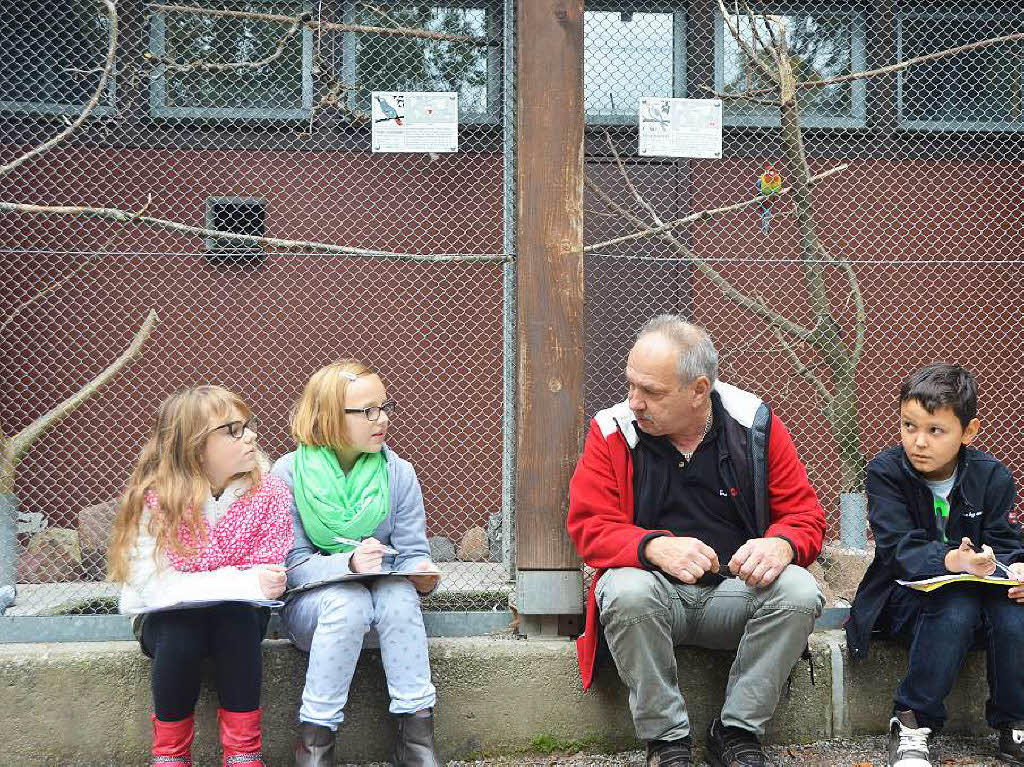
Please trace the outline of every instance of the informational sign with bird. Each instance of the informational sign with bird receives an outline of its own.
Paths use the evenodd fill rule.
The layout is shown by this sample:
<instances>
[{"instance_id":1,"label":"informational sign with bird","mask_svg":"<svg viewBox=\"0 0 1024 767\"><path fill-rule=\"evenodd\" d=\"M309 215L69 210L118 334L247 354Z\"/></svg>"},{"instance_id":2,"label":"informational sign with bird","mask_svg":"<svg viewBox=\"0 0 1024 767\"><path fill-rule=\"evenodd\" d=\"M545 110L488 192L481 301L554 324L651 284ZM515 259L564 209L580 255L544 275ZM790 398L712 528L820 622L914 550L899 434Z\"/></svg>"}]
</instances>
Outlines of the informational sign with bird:
<instances>
[{"instance_id":1,"label":"informational sign with bird","mask_svg":"<svg viewBox=\"0 0 1024 767\"><path fill-rule=\"evenodd\" d=\"M766 162L762 173L756 183L756 188L759 194L765 197L760 204L761 232L767 235L770 231L772 213L771 208L774 196L781 191L784 180L772 162Z\"/></svg>"},{"instance_id":2,"label":"informational sign with bird","mask_svg":"<svg viewBox=\"0 0 1024 767\"><path fill-rule=\"evenodd\" d=\"M372 151L377 152L420 152L430 154L433 160L435 153L458 152L458 92L373 91L371 95L372 115Z\"/></svg>"}]
</instances>

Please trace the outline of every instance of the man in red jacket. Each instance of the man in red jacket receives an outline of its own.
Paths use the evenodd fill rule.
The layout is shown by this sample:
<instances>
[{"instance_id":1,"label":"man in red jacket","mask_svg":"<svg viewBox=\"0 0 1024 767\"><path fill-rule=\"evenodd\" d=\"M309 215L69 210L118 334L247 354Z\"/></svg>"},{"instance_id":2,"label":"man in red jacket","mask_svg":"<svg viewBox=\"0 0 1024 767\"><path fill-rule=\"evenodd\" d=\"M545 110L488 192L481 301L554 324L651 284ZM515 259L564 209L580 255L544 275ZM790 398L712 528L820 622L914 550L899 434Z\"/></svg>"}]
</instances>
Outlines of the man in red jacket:
<instances>
[{"instance_id":1,"label":"man in red jacket","mask_svg":"<svg viewBox=\"0 0 1024 767\"><path fill-rule=\"evenodd\" d=\"M638 736L646 741L648 765L691 765L690 723L678 682L674 645L683 644L736 651L721 712L708 729L706 746L712 765L768 765L759 743L789 675L824 604L813 577L804 569L819 554L825 525L824 514L784 425L757 396L717 381L717 353L706 331L674 315L659 315L642 326L626 363L629 399L595 416L570 485L568 531L584 562L598 570L588 600L586 630L576 643L585 688L591 684L599 644L606 645L629 692L629 702Z\"/></svg>"}]
</instances>

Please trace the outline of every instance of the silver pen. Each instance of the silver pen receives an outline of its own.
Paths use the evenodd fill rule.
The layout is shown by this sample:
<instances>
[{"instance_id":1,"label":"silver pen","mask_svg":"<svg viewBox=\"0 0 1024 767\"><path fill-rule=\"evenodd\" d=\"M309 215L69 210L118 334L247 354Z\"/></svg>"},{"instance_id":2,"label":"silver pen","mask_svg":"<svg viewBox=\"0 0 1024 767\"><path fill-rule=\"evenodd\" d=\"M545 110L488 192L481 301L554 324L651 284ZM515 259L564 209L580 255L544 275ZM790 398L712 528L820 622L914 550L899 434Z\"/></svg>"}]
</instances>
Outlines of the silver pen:
<instances>
[{"instance_id":1,"label":"silver pen","mask_svg":"<svg viewBox=\"0 0 1024 767\"><path fill-rule=\"evenodd\" d=\"M340 536L333 537L333 541L339 543L356 547L362 545L363 541L347 538ZM397 555L398 551L385 545L381 544L383 547L384 553L392 555Z\"/></svg>"}]
</instances>

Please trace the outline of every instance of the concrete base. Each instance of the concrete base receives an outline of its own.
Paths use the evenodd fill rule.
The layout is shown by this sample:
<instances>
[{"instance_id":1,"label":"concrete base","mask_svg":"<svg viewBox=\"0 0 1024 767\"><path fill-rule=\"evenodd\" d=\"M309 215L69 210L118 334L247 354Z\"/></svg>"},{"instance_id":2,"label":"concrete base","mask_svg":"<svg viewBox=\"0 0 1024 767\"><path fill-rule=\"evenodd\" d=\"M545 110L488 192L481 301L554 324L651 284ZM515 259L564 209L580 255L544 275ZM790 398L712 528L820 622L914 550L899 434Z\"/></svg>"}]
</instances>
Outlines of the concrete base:
<instances>
[{"instance_id":1,"label":"concrete base","mask_svg":"<svg viewBox=\"0 0 1024 767\"><path fill-rule=\"evenodd\" d=\"M536 642L489 638L430 639L431 666L438 690L437 737L443 756L450 759L527 750L542 735L567 743L585 741L599 749L616 750L638 747L627 706L625 689L611 665L602 666L592 691L583 693L571 642ZM93 765L145 763L150 737L149 664L134 642L0 645L0 743L4 744L4 765L74 764ZM849 667L840 631L827 631L812 635L813 684L810 663L802 659L794 670L790 690L783 698L768 733L770 742L796 743L852 734L880 733L885 731L892 691L905 668L906 653L890 644L874 644L870 660ZM339 732L338 761L382 760L388 757L394 733L379 652L366 649L356 672L346 720ZM306 668L306 656L284 641L267 641L264 646L264 744L271 764L290 764L299 698ZM698 743L708 722L720 709L732 654L681 647L676 655ZM984 732L984 659L975 653L950 703L952 731ZM197 712L196 763L215 763L217 750L216 703L208 674Z\"/></svg>"}]
</instances>

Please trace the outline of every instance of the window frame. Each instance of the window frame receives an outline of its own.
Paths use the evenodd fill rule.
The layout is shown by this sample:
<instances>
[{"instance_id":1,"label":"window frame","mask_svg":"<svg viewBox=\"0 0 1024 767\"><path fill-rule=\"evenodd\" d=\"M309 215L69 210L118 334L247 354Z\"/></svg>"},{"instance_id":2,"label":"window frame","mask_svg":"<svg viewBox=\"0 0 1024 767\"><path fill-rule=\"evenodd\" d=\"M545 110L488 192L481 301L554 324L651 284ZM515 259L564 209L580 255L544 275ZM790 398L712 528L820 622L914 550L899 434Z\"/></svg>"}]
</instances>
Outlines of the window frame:
<instances>
[{"instance_id":1,"label":"window frame","mask_svg":"<svg viewBox=\"0 0 1024 767\"><path fill-rule=\"evenodd\" d=\"M991 120L985 121L918 120L905 117L904 108L905 69L897 72L896 85L896 101L897 123L900 130L911 132L917 131L968 132L1003 132L1010 133L1024 131L1024 113L1017 123ZM999 15L993 12L990 5L988 10L976 14L969 11L922 7L909 11L903 8L896 16L896 61L904 61L904 26L907 16L911 15L931 19L957 21L981 19L998 19ZM1021 78L1021 86L1024 90L1024 67L1022 67Z\"/></svg>"},{"instance_id":2,"label":"window frame","mask_svg":"<svg viewBox=\"0 0 1024 767\"><path fill-rule=\"evenodd\" d=\"M487 82L485 87L486 93L486 108L484 112L463 113L461 97L459 103L458 126L469 125L494 126L502 123L502 91L504 80L502 46L488 45L486 51ZM460 8L480 10L485 14L484 28L488 40L503 40L503 16L493 0L435 0L426 4L433 8ZM341 38L340 70L344 82L357 83L357 54L356 34L346 31ZM356 0L341 0L343 24L357 24ZM347 105L354 112L359 109L356 90L347 94Z\"/></svg>"},{"instance_id":3,"label":"window frame","mask_svg":"<svg viewBox=\"0 0 1024 767\"><path fill-rule=\"evenodd\" d=\"M302 43L302 107L266 108L234 108L186 106L167 106L166 73L150 79L148 94L150 116L155 118L275 120L279 121L308 119L312 112L314 98L313 65L314 42L312 31L304 26L300 32ZM153 12L151 18L148 51L155 56L163 57L166 53L166 13ZM310 0L301 0L304 12L310 12L312 7ZM249 0L250 2L269 3L274 0Z\"/></svg>"},{"instance_id":4,"label":"window frame","mask_svg":"<svg viewBox=\"0 0 1024 767\"><path fill-rule=\"evenodd\" d=\"M610 0L599 0L595 2L587 2L585 12L671 13L672 17L672 70L673 84L671 98L687 98L688 57L687 40L688 8L686 3L614 2ZM639 126L639 103L634 104L633 113L611 114L588 114L586 110L586 84L584 80L584 101L583 105L585 125ZM645 94L653 96L658 94Z\"/></svg>"},{"instance_id":5,"label":"window frame","mask_svg":"<svg viewBox=\"0 0 1024 767\"><path fill-rule=\"evenodd\" d=\"M75 104L46 101L10 101L0 99L0 112L8 112L22 114L57 115L77 116L81 114L91 97L95 92L95 88L91 88L87 99L79 104ZM100 116L109 115L115 112L117 101L117 93L116 80L117 69L116 62L120 55L119 51L115 55L115 66L109 74L104 96L102 96L89 116ZM104 44L100 59L102 63L106 63L108 45ZM105 14L97 8L96 13L97 18L105 18ZM70 72L65 77L73 77Z\"/></svg>"},{"instance_id":6,"label":"window frame","mask_svg":"<svg viewBox=\"0 0 1024 767\"><path fill-rule=\"evenodd\" d=\"M809 3L796 4L781 4L774 9L775 13L782 15L811 11L848 15L851 23L851 72L865 71L866 65L866 23L864 11L858 6L825 6L820 8ZM806 107L801 108L801 125L808 128L865 128L867 124L867 85L865 79L851 82L851 114L847 116L827 116ZM724 92L725 82L725 23L720 11L715 11L714 74L715 90L720 93ZM779 127L782 119L778 117L769 118L752 114L740 115L730 114L727 107L723 112L723 127Z\"/></svg>"}]
</instances>

